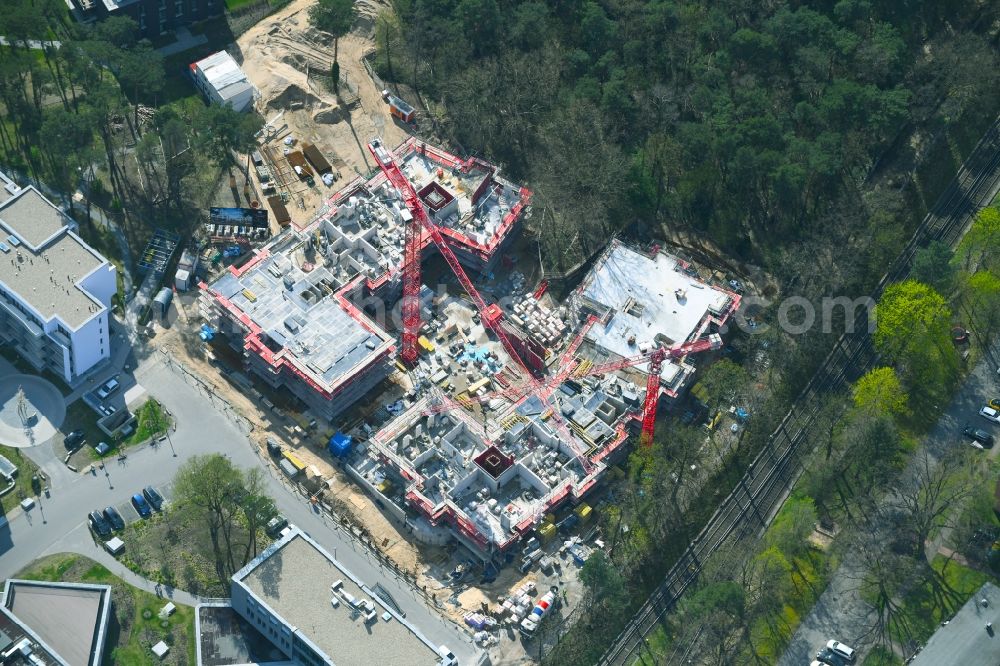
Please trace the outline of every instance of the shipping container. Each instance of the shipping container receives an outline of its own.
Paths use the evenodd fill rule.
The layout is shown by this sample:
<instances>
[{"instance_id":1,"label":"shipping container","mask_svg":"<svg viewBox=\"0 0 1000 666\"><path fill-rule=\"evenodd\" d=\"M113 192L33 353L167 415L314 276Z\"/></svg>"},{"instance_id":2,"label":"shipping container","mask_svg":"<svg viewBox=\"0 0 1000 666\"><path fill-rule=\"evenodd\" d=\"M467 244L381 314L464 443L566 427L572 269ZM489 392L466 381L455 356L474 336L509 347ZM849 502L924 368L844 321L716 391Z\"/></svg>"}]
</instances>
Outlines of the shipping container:
<instances>
[{"instance_id":1,"label":"shipping container","mask_svg":"<svg viewBox=\"0 0 1000 666\"><path fill-rule=\"evenodd\" d=\"M305 157L319 174L327 173L332 171L332 167L315 145L308 143L302 143L302 151Z\"/></svg>"}]
</instances>

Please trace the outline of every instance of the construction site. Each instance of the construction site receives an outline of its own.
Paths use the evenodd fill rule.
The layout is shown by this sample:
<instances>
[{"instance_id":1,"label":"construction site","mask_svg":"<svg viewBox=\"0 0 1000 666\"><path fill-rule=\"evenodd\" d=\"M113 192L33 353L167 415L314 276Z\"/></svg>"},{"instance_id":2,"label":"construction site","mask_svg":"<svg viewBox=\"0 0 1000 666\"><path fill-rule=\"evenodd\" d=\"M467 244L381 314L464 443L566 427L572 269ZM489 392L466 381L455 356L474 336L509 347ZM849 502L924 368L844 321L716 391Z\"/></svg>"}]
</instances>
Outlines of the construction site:
<instances>
[{"instance_id":1,"label":"construction site","mask_svg":"<svg viewBox=\"0 0 1000 666\"><path fill-rule=\"evenodd\" d=\"M328 56L322 38L307 27L304 0L278 12L239 38L248 79L261 92L257 108L268 120L247 168L270 211L269 229L260 229L256 215L231 221L222 208L209 235L215 245L234 250L221 261L206 261L196 305L208 362L186 352L205 376L219 368L227 380L215 385L266 431L286 474L319 500L337 507L452 618L480 631L497 617L529 639L535 585L560 588L556 601L572 607L582 592L570 561L581 567L592 548L603 547L596 515L627 451L650 443L658 409L665 412L683 401L697 374L724 344L722 336L740 303L738 289L652 244L643 247L613 239L559 299L549 292L522 231L531 214L532 193L485 159L462 157L415 135L414 109L386 90L360 65L371 44L365 21L340 42L345 84L339 95L326 93L313 73ZM161 349L176 349L165 329Z\"/></svg>"},{"instance_id":2,"label":"construction site","mask_svg":"<svg viewBox=\"0 0 1000 666\"><path fill-rule=\"evenodd\" d=\"M535 532L546 542L556 535L552 517L562 507L580 505L637 427L649 438L658 403L679 397L695 371L695 355L721 347L718 331L738 306L739 295L691 277L685 264L654 247L642 251L614 241L564 304L544 305L544 283L533 292L509 279L484 297L468 274L484 275L502 260L530 208L530 191L502 179L497 168L481 160L463 160L411 137L392 151L376 140L369 147L381 170L369 178L357 178L328 200L309 224L292 226L202 290L202 317L244 357L244 366L270 387L285 387L315 416L337 427L352 423L350 407L393 373L406 396L387 400L384 423L364 423L340 435L340 447L332 450L359 484L422 542L441 545L455 539L482 561L502 568L516 543ZM420 268L434 254L445 260L460 288L426 286ZM402 312L395 322L391 314L398 302Z\"/></svg>"}]
</instances>

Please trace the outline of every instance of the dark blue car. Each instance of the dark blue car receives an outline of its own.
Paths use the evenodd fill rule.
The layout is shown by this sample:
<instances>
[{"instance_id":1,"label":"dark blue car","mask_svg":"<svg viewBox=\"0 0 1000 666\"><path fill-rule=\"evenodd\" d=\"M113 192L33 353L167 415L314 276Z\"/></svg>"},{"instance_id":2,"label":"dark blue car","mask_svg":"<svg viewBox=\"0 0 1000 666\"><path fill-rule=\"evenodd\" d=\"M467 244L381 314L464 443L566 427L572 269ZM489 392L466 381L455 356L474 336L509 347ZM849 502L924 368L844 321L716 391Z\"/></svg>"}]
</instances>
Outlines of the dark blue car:
<instances>
[{"instance_id":1,"label":"dark blue car","mask_svg":"<svg viewBox=\"0 0 1000 666\"><path fill-rule=\"evenodd\" d=\"M139 515L144 518L150 517L152 513L151 509L148 503L141 493L137 493L132 496L131 502Z\"/></svg>"}]
</instances>

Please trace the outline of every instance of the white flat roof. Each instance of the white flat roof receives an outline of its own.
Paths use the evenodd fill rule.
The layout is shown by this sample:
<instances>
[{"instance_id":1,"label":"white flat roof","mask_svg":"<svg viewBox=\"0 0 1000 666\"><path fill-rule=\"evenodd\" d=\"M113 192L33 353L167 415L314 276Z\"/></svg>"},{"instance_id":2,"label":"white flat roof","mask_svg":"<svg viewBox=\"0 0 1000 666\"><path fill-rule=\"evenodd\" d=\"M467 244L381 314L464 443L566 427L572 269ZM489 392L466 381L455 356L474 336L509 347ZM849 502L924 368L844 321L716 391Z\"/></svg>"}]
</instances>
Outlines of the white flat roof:
<instances>
[{"instance_id":1,"label":"white flat roof","mask_svg":"<svg viewBox=\"0 0 1000 666\"><path fill-rule=\"evenodd\" d=\"M68 226L69 220L50 202L32 187L27 187L0 204L0 284L5 290L16 294L46 321L56 317L74 330L105 308L100 302L78 284L85 277L106 264L107 260L81 240Z\"/></svg>"},{"instance_id":2,"label":"white flat roof","mask_svg":"<svg viewBox=\"0 0 1000 666\"><path fill-rule=\"evenodd\" d=\"M219 51L197 62L196 65L208 83L226 100L233 98L248 89L253 89L245 74L232 56L227 51Z\"/></svg>"},{"instance_id":3,"label":"white flat roof","mask_svg":"<svg viewBox=\"0 0 1000 666\"><path fill-rule=\"evenodd\" d=\"M293 527L289 533L233 576L233 581L243 586L276 614L338 664L376 664L380 666L413 666L438 664L440 659L431 643L410 624L386 606L381 600L363 589L351 573L297 528ZM367 600L375 610L376 618L368 623L348 599ZM341 587L335 593L330 587L339 580ZM337 606L331 605L331 598L338 598Z\"/></svg>"},{"instance_id":4,"label":"white flat roof","mask_svg":"<svg viewBox=\"0 0 1000 666\"><path fill-rule=\"evenodd\" d=\"M677 257L660 252L651 257L615 241L609 250L599 261L581 287L580 293L585 299L614 310L607 326L595 325L586 337L605 350L624 357L636 356L644 344L656 344L658 334L668 339L659 341L669 346L683 343L696 334L707 315L724 312L731 296L727 292L710 286L682 272ZM628 341L633 335L636 341L632 346Z\"/></svg>"}]
</instances>

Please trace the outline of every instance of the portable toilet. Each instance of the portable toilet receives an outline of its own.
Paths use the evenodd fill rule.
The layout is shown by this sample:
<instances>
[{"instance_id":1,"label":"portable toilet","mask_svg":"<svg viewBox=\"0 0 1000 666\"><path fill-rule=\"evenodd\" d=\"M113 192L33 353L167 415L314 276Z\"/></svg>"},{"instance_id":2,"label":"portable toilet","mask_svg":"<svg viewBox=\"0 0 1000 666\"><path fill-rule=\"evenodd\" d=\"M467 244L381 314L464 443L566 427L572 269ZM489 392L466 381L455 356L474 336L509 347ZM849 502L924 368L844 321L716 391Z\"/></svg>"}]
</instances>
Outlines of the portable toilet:
<instances>
[{"instance_id":1,"label":"portable toilet","mask_svg":"<svg viewBox=\"0 0 1000 666\"><path fill-rule=\"evenodd\" d=\"M154 299L153 306L154 310L158 315L161 318L165 317L172 299L173 291L169 288L163 287Z\"/></svg>"}]
</instances>

